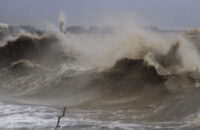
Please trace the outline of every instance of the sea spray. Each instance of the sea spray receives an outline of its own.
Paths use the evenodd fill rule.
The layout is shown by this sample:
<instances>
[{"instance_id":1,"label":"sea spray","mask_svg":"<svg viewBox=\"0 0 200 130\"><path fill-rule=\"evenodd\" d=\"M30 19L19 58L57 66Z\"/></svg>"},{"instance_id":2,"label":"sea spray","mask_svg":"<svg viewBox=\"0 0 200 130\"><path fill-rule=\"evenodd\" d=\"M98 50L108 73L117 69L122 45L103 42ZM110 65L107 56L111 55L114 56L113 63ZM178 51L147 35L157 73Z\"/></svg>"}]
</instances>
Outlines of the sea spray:
<instances>
[{"instance_id":1,"label":"sea spray","mask_svg":"<svg viewBox=\"0 0 200 130\"><path fill-rule=\"evenodd\" d=\"M66 18L64 14L64 13L61 12L59 16L59 27L61 32L64 33L66 32Z\"/></svg>"}]
</instances>

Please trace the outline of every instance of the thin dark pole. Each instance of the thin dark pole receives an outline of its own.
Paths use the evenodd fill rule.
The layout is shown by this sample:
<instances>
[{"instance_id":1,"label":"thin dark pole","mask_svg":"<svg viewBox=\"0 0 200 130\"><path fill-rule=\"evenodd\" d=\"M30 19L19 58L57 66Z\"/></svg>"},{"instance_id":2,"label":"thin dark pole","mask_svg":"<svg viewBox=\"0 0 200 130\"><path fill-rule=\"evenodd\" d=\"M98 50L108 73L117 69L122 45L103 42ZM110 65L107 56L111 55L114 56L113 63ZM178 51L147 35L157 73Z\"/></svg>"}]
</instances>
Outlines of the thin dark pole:
<instances>
[{"instance_id":1,"label":"thin dark pole","mask_svg":"<svg viewBox=\"0 0 200 130\"><path fill-rule=\"evenodd\" d=\"M63 112L61 116L58 116L58 119L57 124L55 128L55 130L56 130L60 127L59 122L60 124L60 119L64 117L65 115L66 107L64 107Z\"/></svg>"}]
</instances>

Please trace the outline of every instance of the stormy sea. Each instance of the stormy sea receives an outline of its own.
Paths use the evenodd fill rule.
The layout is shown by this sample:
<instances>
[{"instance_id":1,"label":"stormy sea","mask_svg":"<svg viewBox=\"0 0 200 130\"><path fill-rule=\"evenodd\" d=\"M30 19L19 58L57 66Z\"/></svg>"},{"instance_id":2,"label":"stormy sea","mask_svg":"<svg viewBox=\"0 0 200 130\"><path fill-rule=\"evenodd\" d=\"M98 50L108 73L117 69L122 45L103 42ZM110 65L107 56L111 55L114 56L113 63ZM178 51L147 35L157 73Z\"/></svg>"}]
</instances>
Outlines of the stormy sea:
<instances>
[{"instance_id":1,"label":"stormy sea","mask_svg":"<svg viewBox=\"0 0 200 130\"><path fill-rule=\"evenodd\" d=\"M64 107L66 106L66 111L65 116L60 120L60 124L59 130L200 130L200 71L200 29L182 30L162 30L151 27L152 28L134 26L110 28L99 27L83 28L79 26L69 27L65 30L64 23L60 22L60 29L53 27L49 30L38 30L27 26L17 27L11 26L6 30L0 31L0 130L50 130L55 128L57 121L57 116L61 115Z\"/></svg>"}]
</instances>

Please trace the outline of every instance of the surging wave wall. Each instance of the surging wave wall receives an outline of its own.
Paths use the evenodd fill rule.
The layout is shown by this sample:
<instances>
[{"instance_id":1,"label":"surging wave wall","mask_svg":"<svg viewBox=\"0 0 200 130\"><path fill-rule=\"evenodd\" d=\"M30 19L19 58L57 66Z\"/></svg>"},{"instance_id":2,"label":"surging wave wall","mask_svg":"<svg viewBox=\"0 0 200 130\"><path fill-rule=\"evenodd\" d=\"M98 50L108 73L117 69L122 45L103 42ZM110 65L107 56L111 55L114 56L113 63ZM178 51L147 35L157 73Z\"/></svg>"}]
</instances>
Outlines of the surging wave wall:
<instances>
[{"instance_id":1,"label":"surging wave wall","mask_svg":"<svg viewBox=\"0 0 200 130\"><path fill-rule=\"evenodd\" d=\"M93 106L100 105L120 105L125 104L131 107L139 107L151 104L167 106L164 110L168 113L172 113L177 112L179 106L184 107L188 113L178 116L181 118L188 115L197 110L200 105L195 99L192 103L197 105L191 111L190 107L185 105L188 102L197 97L200 77L199 71L200 67L199 52L199 44L200 34L198 30L191 30L177 35L172 38L165 35L161 37L147 30L132 27L134 29L115 29L115 32L107 34L84 34L76 35L68 33L64 34L59 32L54 32L38 35L23 33L7 41L0 48L0 65L1 71L0 78L1 86L0 85L2 100L7 100L25 103L61 106L64 104L72 105L89 105ZM160 111L154 115L148 118L157 120ZM176 105L173 103L184 99L184 102ZM186 95L181 99L177 98L178 95ZM167 114L162 118L169 119Z\"/></svg>"}]
</instances>

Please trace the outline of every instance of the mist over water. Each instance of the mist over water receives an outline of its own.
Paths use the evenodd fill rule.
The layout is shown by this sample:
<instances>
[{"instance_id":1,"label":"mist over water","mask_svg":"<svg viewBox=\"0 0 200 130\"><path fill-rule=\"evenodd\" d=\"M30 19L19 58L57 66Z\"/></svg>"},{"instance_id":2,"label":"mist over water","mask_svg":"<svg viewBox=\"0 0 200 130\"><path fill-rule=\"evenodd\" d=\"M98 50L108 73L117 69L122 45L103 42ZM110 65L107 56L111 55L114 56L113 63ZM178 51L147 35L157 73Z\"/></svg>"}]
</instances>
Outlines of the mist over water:
<instances>
[{"instance_id":1,"label":"mist over water","mask_svg":"<svg viewBox=\"0 0 200 130\"><path fill-rule=\"evenodd\" d=\"M62 13L59 18L59 28L52 25L48 32L37 33L31 33L26 31L7 37L0 46L0 84L1 111L2 115L0 118L4 123L0 123L0 127L6 129L52 129L56 121L56 114L62 107L67 106L67 116L63 121L61 129L131 129L165 129L170 130L174 129L181 130L199 128L199 110L200 106L199 97L199 80L200 76L199 71L200 67L199 52L199 47L200 31L197 29L175 33L148 29L140 27L132 23L115 27L108 33L103 33L97 30L92 33L87 32L75 34L65 30L66 26L66 21L65 17ZM3 121L4 117L10 121ZM11 121L14 125L8 125ZM26 117L27 121L21 119ZM40 124L36 120L44 123ZM32 125L26 125L27 123Z\"/></svg>"}]
</instances>

